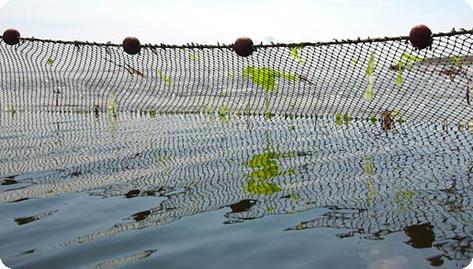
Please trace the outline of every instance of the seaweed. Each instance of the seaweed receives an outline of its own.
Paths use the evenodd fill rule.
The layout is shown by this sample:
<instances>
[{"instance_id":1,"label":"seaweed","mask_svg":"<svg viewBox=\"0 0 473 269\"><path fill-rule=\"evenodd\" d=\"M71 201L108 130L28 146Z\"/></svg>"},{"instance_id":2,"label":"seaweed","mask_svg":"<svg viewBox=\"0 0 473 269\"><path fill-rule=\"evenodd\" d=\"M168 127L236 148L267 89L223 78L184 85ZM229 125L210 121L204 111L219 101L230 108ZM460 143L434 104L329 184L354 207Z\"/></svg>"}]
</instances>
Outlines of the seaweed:
<instances>
[{"instance_id":1,"label":"seaweed","mask_svg":"<svg viewBox=\"0 0 473 269\"><path fill-rule=\"evenodd\" d=\"M291 57L292 57L297 61L302 64L304 64L304 62L301 57L299 53L304 47L303 45L297 45L299 46L294 46L289 48Z\"/></svg>"},{"instance_id":2,"label":"seaweed","mask_svg":"<svg viewBox=\"0 0 473 269\"><path fill-rule=\"evenodd\" d=\"M146 77L144 73L134 68L128 64L128 63L124 65L120 64L117 63L109 59L105 58L102 58L105 60L109 62L118 67L122 68L126 71L131 75L136 75L139 77L144 78Z\"/></svg>"},{"instance_id":3,"label":"seaweed","mask_svg":"<svg viewBox=\"0 0 473 269\"><path fill-rule=\"evenodd\" d=\"M348 113L343 114L339 113L337 113L336 116L336 125L339 127L343 126L341 125L349 126L351 122L352 116Z\"/></svg>"},{"instance_id":4,"label":"seaweed","mask_svg":"<svg viewBox=\"0 0 473 269\"><path fill-rule=\"evenodd\" d=\"M116 99L116 95L114 92L110 97L109 95L107 106L107 114L112 117L117 117L117 108Z\"/></svg>"},{"instance_id":5,"label":"seaweed","mask_svg":"<svg viewBox=\"0 0 473 269\"><path fill-rule=\"evenodd\" d=\"M281 72L271 68L267 67L260 67L248 66L243 71L243 77L251 80L255 84L263 88L264 93L265 97L265 116L267 120L271 117L270 108L270 93L277 93L277 86L276 79L282 78L291 81L295 81L299 79L299 76L293 74Z\"/></svg>"},{"instance_id":6,"label":"seaweed","mask_svg":"<svg viewBox=\"0 0 473 269\"><path fill-rule=\"evenodd\" d=\"M368 84L366 89L364 93L364 97L366 101L371 101L375 98L374 90L375 76L374 78L375 68L375 52L373 51L370 55L369 62L368 60L368 65L365 71L365 75L367 79Z\"/></svg>"},{"instance_id":7,"label":"seaweed","mask_svg":"<svg viewBox=\"0 0 473 269\"><path fill-rule=\"evenodd\" d=\"M401 88L405 81L404 82L403 74L404 70L406 70L410 71L412 67L415 62L422 62L426 59L413 55L407 53L403 53L400 58L400 59L397 64L393 65L390 69L397 70L396 85Z\"/></svg>"},{"instance_id":8,"label":"seaweed","mask_svg":"<svg viewBox=\"0 0 473 269\"><path fill-rule=\"evenodd\" d=\"M161 80L168 86L172 86L173 82L171 78L163 73L161 70L156 70L156 72L157 74L160 79Z\"/></svg>"},{"instance_id":9,"label":"seaweed","mask_svg":"<svg viewBox=\"0 0 473 269\"><path fill-rule=\"evenodd\" d=\"M462 67L463 58L459 56L456 56L452 58L451 62L452 66L445 67L440 70L438 74L441 76L447 76L453 83L457 77L463 78L463 79L467 80L467 85L465 93L465 98L468 106L472 105L471 104L470 99L470 91L473 90L473 80L467 70Z\"/></svg>"},{"instance_id":10,"label":"seaweed","mask_svg":"<svg viewBox=\"0 0 473 269\"><path fill-rule=\"evenodd\" d=\"M46 62L47 65L52 66L55 62L52 58L48 58Z\"/></svg>"},{"instance_id":11,"label":"seaweed","mask_svg":"<svg viewBox=\"0 0 473 269\"><path fill-rule=\"evenodd\" d=\"M263 67L259 68L260 67L249 66L244 69L243 74L244 77L249 79L255 84L263 88L265 93L274 92L277 90L276 78L282 78L290 81L294 81L298 80L299 76L293 74L281 72L271 68L267 67Z\"/></svg>"}]
</instances>

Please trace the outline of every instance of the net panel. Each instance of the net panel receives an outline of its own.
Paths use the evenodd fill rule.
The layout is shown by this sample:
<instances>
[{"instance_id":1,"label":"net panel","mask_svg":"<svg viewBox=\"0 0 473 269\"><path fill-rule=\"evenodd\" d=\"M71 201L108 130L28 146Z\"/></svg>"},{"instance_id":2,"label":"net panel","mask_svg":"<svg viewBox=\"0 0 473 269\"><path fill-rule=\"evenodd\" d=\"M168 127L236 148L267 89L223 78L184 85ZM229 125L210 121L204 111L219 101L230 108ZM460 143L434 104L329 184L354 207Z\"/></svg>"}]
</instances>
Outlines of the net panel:
<instances>
[{"instance_id":1,"label":"net panel","mask_svg":"<svg viewBox=\"0 0 473 269\"><path fill-rule=\"evenodd\" d=\"M83 113L108 113L114 115L120 112L167 113L228 113L271 116L277 115L328 116L343 118L383 119L437 122L469 122L473 117L473 111L469 103L469 91L473 88L472 63L472 30L435 34L432 49L417 51L408 42L407 37L339 41L316 43L255 45L256 51L249 57L240 57L227 45L204 46L191 44L182 46L158 45L144 45L139 55L127 55L120 45L77 42L52 41L28 38L13 46L0 42L0 105L2 110L11 112L28 111L49 111Z\"/></svg>"}]
</instances>

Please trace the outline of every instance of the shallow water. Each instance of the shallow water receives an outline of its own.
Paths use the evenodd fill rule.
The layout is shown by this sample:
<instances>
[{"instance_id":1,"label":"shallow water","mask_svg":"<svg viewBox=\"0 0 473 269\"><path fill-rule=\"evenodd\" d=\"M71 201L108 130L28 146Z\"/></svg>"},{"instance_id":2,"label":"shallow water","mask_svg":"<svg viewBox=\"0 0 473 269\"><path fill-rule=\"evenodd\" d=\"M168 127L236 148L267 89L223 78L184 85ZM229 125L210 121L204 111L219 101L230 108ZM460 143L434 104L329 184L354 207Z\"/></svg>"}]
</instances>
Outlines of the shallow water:
<instances>
[{"instance_id":1,"label":"shallow water","mask_svg":"<svg viewBox=\"0 0 473 269\"><path fill-rule=\"evenodd\" d=\"M353 121L337 124L335 119L237 117L229 115L159 115L119 114L118 119L103 114L97 118L89 114L20 113L0 114L0 258L10 268L346 268L347 264L352 268L462 268L473 258L473 136L468 129L424 123L398 123L393 130L384 131L377 122Z\"/></svg>"}]
</instances>

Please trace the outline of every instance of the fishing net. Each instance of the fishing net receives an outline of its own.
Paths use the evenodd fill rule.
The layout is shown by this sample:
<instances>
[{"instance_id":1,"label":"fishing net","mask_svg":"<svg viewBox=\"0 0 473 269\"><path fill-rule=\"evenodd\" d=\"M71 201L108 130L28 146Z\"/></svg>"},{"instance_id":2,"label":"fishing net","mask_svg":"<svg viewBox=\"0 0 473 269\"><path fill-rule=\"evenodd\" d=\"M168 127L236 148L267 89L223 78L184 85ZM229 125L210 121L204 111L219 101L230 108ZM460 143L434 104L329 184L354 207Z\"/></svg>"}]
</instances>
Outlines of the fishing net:
<instances>
[{"instance_id":1,"label":"fishing net","mask_svg":"<svg viewBox=\"0 0 473 269\"><path fill-rule=\"evenodd\" d=\"M402 121L409 120L414 121L468 123L473 117L473 111L470 105L469 92L473 88L472 63L472 30L433 34L433 48L417 51L409 43L407 37L336 41L321 43L311 43L255 45L256 51L249 57L240 57L227 45L144 45L139 55L130 55L124 52L121 45L43 40L31 38L22 39L19 44L12 46L0 42L0 105L2 110L11 112L28 111L32 112L49 111L80 113L106 113L114 115L119 112L162 113L209 113L271 116L276 115L324 116L336 117L339 121L360 118L374 121L385 118Z\"/></svg>"},{"instance_id":2,"label":"fishing net","mask_svg":"<svg viewBox=\"0 0 473 269\"><path fill-rule=\"evenodd\" d=\"M104 228L72 237L68 234L61 246L71 247L86 242L105 239L121 233L169 224L185 217L227 208L222 219L227 224L241 223L271 215L288 215L323 207L327 212L284 226L287 233L320 228L336 229L338 238L358 237L376 241L402 232L410 238L405 243L415 248L436 247L440 258L467 263L473 254L473 194L472 109L469 95L473 85L472 29L434 34L432 49L416 51L404 37L310 43L256 45L256 51L249 57L240 57L227 45L144 45L139 55L128 55L120 45L27 39L12 47L0 41L0 188L0 205L75 193L86 193L106 199L116 197L161 197L165 199L155 206L145 208ZM13 220L19 225L46 218L59 212L52 210ZM392 129L393 122L405 122ZM428 239L419 241L415 233Z\"/></svg>"}]
</instances>

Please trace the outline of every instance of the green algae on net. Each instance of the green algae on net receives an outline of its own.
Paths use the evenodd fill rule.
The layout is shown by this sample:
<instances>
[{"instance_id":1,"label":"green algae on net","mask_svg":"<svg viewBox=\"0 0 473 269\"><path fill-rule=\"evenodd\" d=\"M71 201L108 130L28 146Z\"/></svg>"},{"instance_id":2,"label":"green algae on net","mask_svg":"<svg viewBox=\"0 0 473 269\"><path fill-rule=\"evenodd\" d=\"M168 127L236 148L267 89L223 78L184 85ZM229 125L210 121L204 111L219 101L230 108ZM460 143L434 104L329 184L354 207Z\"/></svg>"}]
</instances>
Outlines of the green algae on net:
<instances>
[{"instance_id":1,"label":"green algae on net","mask_svg":"<svg viewBox=\"0 0 473 269\"><path fill-rule=\"evenodd\" d=\"M267 67L259 67L249 66L244 69L243 74L244 77L249 79L255 84L263 88L266 94L268 92L273 92L277 90L276 78L282 78L290 81L294 81L298 80L299 76L289 73L281 72L271 68Z\"/></svg>"},{"instance_id":2,"label":"green algae on net","mask_svg":"<svg viewBox=\"0 0 473 269\"><path fill-rule=\"evenodd\" d=\"M368 65L365 71L365 75L367 79L368 83L366 90L365 89L364 97L367 101L371 102L374 98L374 87L375 79L374 75L375 69L375 52L373 51L370 55L369 62L368 60Z\"/></svg>"},{"instance_id":3,"label":"green algae on net","mask_svg":"<svg viewBox=\"0 0 473 269\"><path fill-rule=\"evenodd\" d=\"M263 88L265 96L265 116L267 119L270 118L270 102L269 93L277 92L277 86L276 79L279 78L285 79L289 81L296 81L301 77L294 74L282 72L276 70L268 67L259 67L249 66L244 69L243 73L243 77L251 80L255 84Z\"/></svg>"}]
</instances>

